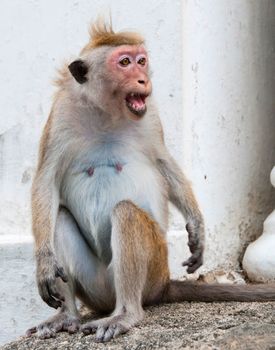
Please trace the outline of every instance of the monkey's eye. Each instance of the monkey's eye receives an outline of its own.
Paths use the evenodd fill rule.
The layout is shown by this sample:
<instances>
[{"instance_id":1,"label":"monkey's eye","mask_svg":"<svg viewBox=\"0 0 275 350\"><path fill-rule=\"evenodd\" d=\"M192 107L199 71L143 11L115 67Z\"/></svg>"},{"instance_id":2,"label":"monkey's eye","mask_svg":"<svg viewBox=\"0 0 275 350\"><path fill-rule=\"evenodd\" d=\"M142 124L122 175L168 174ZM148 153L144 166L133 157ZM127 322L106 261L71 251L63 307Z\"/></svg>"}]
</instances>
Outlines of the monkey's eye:
<instances>
[{"instance_id":1,"label":"monkey's eye","mask_svg":"<svg viewBox=\"0 0 275 350\"><path fill-rule=\"evenodd\" d=\"M145 66L146 62L146 58L145 57L141 57L138 61L137 63L141 65L141 66Z\"/></svg>"},{"instance_id":2,"label":"monkey's eye","mask_svg":"<svg viewBox=\"0 0 275 350\"><path fill-rule=\"evenodd\" d=\"M120 65L125 67L129 65L131 62L129 58L127 57L123 57L125 58L122 58L119 62Z\"/></svg>"}]
</instances>

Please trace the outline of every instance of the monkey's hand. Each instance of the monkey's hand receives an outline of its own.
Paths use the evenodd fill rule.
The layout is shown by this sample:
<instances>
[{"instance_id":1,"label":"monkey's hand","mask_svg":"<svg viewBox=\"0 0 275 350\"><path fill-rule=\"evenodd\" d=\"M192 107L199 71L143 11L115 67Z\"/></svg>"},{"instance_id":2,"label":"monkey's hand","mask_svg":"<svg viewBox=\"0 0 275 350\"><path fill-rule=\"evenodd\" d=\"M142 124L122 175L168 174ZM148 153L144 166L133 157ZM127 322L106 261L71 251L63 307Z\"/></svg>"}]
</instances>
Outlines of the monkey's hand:
<instances>
[{"instance_id":1,"label":"monkey's hand","mask_svg":"<svg viewBox=\"0 0 275 350\"><path fill-rule=\"evenodd\" d=\"M57 309L59 307L61 307L63 301L66 299L59 293L57 283L57 278L59 277L65 282L69 281L65 274L64 269L60 266L58 264L54 254L49 249L45 249L47 250L36 252L37 266L37 282L39 293L42 299L50 306Z\"/></svg>"},{"instance_id":2,"label":"monkey's hand","mask_svg":"<svg viewBox=\"0 0 275 350\"><path fill-rule=\"evenodd\" d=\"M192 254L190 258L181 264L184 266L188 266L187 269L187 273L191 274L192 273L196 271L203 263L203 252L204 248L203 243L200 238L204 237L203 236L203 228L198 225L194 224L190 222L186 224L186 229L188 233L188 245L190 250ZM200 230L202 230L202 234L198 234Z\"/></svg>"}]
</instances>

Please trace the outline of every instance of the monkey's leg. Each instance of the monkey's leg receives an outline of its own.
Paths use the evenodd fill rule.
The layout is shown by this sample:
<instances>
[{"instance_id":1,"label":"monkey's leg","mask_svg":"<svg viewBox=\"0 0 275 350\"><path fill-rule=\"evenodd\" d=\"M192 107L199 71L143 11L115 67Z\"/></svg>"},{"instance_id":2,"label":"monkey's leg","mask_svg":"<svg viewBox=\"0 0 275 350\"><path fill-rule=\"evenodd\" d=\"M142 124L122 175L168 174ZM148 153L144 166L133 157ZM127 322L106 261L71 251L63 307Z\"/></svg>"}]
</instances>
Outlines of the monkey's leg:
<instances>
[{"instance_id":1,"label":"monkey's leg","mask_svg":"<svg viewBox=\"0 0 275 350\"><path fill-rule=\"evenodd\" d=\"M110 317L105 318L95 321L89 322L82 327L82 331L86 334L96 332L96 337L97 341L108 341L112 338L127 331L132 327L142 320L144 312L141 304L148 304L160 300L163 290L169 279L169 273L167 259L167 249L166 242L162 236L158 225L142 210L129 201L122 201L116 205L113 211L112 218L112 229L111 244L113 257L110 268L113 270L116 298L116 304L115 309Z\"/></svg>"},{"instance_id":2,"label":"monkey's leg","mask_svg":"<svg viewBox=\"0 0 275 350\"><path fill-rule=\"evenodd\" d=\"M85 300L91 306L90 300L94 300L94 303L99 304L104 295L104 291L96 290L103 284L100 283L106 274L106 267L101 269L100 264L89 248L86 242L83 238L72 215L66 209L60 209L56 226L54 246L57 259L59 263L63 266L68 278L67 284L58 279L58 288L57 293L64 296L65 300L62 305L57 314L39 325L27 331L27 336L33 333L37 333L40 338L47 338L54 337L57 332L62 331L66 331L70 333L76 332L79 328L79 317L75 302L75 294L79 294L83 295L85 290ZM100 274L100 282L97 281ZM79 291L80 288L83 294Z\"/></svg>"}]
</instances>

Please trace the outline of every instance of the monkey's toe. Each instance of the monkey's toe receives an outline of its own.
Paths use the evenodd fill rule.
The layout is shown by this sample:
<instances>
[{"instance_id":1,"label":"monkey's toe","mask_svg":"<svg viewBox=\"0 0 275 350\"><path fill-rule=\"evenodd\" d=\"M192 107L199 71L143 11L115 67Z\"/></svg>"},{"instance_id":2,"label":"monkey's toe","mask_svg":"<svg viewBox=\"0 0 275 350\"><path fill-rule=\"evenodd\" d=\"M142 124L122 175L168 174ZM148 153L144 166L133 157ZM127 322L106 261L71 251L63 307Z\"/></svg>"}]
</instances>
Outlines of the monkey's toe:
<instances>
[{"instance_id":1,"label":"monkey's toe","mask_svg":"<svg viewBox=\"0 0 275 350\"><path fill-rule=\"evenodd\" d=\"M84 334L87 335L92 333L96 333L96 342L107 342L121 334L125 333L136 323L130 324L128 319L127 322L123 314L120 316L115 316L86 323L88 324L83 325L81 329Z\"/></svg>"},{"instance_id":2,"label":"monkey's toe","mask_svg":"<svg viewBox=\"0 0 275 350\"><path fill-rule=\"evenodd\" d=\"M42 323L36 327L34 327L28 330L26 334L27 336L31 336L32 334L36 333L38 338L43 339L53 338L56 337L56 333L64 331L64 332L68 332L70 334L75 333L79 330L80 326L80 322L78 318L67 314L62 312L56 315L50 319Z\"/></svg>"},{"instance_id":3,"label":"monkey's toe","mask_svg":"<svg viewBox=\"0 0 275 350\"><path fill-rule=\"evenodd\" d=\"M38 328L37 335L39 339L44 339L55 338L56 336L56 331L47 326L39 326Z\"/></svg>"},{"instance_id":4,"label":"monkey's toe","mask_svg":"<svg viewBox=\"0 0 275 350\"><path fill-rule=\"evenodd\" d=\"M96 341L99 342L107 342L121 334L126 333L129 329L130 327L128 328L118 322L117 324L112 324L108 326L103 326L98 328L96 334Z\"/></svg>"},{"instance_id":5,"label":"monkey's toe","mask_svg":"<svg viewBox=\"0 0 275 350\"><path fill-rule=\"evenodd\" d=\"M69 334L75 333L79 330L80 326L80 322L78 318L72 317L68 317L66 318L65 318L59 322L57 322L54 326L54 330L57 332L65 331L66 332L71 333Z\"/></svg>"},{"instance_id":6,"label":"monkey's toe","mask_svg":"<svg viewBox=\"0 0 275 350\"><path fill-rule=\"evenodd\" d=\"M93 325L93 322L89 322L87 323L81 327L81 331L82 331L84 335L88 335L96 332L98 327L99 326Z\"/></svg>"}]
</instances>

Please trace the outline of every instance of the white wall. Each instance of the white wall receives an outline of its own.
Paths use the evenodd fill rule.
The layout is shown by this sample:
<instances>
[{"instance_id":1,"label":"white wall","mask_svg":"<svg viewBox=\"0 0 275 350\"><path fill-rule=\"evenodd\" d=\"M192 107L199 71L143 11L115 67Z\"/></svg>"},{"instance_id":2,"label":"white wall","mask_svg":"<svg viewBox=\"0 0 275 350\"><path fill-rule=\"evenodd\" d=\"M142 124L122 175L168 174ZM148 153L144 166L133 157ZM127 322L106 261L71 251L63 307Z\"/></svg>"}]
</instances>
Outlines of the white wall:
<instances>
[{"instance_id":1,"label":"white wall","mask_svg":"<svg viewBox=\"0 0 275 350\"><path fill-rule=\"evenodd\" d=\"M270 172L275 162L275 2L271 0L229 0L210 0L192 1L184 0L183 5L183 153L183 165L193 182L206 222L207 233L205 261L207 270L215 268L236 268L244 245L262 232L262 224L268 213L273 209L272 200L274 193L269 181Z\"/></svg>"},{"instance_id":2,"label":"white wall","mask_svg":"<svg viewBox=\"0 0 275 350\"><path fill-rule=\"evenodd\" d=\"M30 186L36 163L39 136L50 109L51 99L54 89L51 82L55 75L55 69L59 67L63 60L75 56L88 39L88 25L100 13L112 13L114 28L118 30L127 29L138 30L146 37L153 69L154 94L159 107L170 149L176 157L180 157L179 143L176 141L178 125L181 119L181 1L156 0L148 2L119 0L115 1L85 0L36 0L1 0L0 5L0 29L2 36L0 43L0 70L1 82L0 107L0 191L0 324L5 326L0 328L0 343L22 333L26 328L36 324L52 312L39 298L34 281L34 265L30 240Z\"/></svg>"},{"instance_id":3,"label":"white wall","mask_svg":"<svg viewBox=\"0 0 275 350\"><path fill-rule=\"evenodd\" d=\"M178 78L181 74L181 1L174 1L172 7L169 1L154 1L146 2L121 0L115 2L109 1L79 0L39 1L3 0L0 4L0 29L4 36L0 43L0 66L1 84L0 105L1 109L0 130L0 235L12 234L23 235L30 233L29 196L30 185L36 162L39 136L50 109L51 99L54 89L51 82L55 75L55 69L61 65L63 60L75 56L88 39L88 25L99 13L112 13L114 27L119 30L128 28L140 31L146 37L154 73L153 80L156 96L166 131L168 141L173 140L181 114L181 82ZM171 143L171 150L176 154L176 147Z\"/></svg>"}]
</instances>

